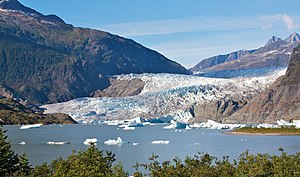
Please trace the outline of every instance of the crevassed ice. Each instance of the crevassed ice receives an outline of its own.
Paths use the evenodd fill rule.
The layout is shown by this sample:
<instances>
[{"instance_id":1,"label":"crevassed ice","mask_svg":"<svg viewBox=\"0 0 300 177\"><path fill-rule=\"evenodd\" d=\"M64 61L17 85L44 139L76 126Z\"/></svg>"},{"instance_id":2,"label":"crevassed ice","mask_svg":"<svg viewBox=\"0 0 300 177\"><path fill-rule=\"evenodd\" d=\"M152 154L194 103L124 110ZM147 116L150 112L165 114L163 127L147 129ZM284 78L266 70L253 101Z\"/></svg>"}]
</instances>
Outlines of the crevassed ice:
<instances>
[{"instance_id":1,"label":"crevassed ice","mask_svg":"<svg viewBox=\"0 0 300 177\"><path fill-rule=\"evenodd\" d=\"M252 95L264 90L268 87L280 76L284 74L286 70L281 70L262 77L238 78L226 79L206 78L197 76L173 74L131 74L118 76L118 79L126 79L128 80L138 78L145 82L145 88L141 94L134 96L119 98L79 98L66 102L41 106L46 109L45 113L55 113L60 112L68 114L77 121L86 121L106 119L115 119L122 120L137 117L159 117L169 115L177 115L178 119L190 118L190 115L183 111L191 105L199 104L231 96L240 96L240 97Z\"/></svg>"}]
</instances>

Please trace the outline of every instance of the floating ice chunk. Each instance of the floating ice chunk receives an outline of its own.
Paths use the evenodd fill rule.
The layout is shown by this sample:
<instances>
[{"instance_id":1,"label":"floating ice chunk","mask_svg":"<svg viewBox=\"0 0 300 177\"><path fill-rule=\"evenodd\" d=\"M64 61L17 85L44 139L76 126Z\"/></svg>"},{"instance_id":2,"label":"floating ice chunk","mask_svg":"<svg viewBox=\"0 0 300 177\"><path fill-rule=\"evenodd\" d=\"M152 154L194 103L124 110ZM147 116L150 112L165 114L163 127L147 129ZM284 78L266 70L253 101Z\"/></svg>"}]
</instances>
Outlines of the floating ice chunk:
<instances>
[{"instance_id":1,"label":"floating ice chunk","mask_svg":"<svg viewBox=\"0 0 300 177\"><path fill-rule=\"evenodd\" d=\"M153 140L151 144L169 144L170 142L171 141L163 140L155 140L154 142Z\"/></svg>"},{"instance_id":2,"label":"floating ice chunk","mask_svg":"<svg viewBox=\"0 0 300 177\"><path fill-rule=\"evenodd\" d=\"M244 124L224 124L216 122L212 120L207 120L207 122L203 122L199 124L195 124L191 125L191 127L195 128L198 127L196 128L201 128L218 129L233 129L247 126Z\"/></svg>"},{"instance_id":3,"label":"floating ice chunk","mask_svg":"<svg viewBox=\"0 0 300 177\"><path fill-rule=\"evenodd\" d=\"M35 128L39 128L43 125L41 124L33 124L31 125L23 125L19 128L22 129L28 129Z\"/></svg>"},{"instance_id":4,"label":"floating ice chunk","mask_svg":"<svg viewBox=\"0 0 300 177\"><path fill-rule=\"evenodd\" d=\"M68 142L56 142L50 141L45 144L52 145L58 145L71 144Z\"/></svg>"},{"instance_id":5,"label":"floating ice chunk","mask_svg":"<svg viewBox=\"0 0 300 177\"><path fill-rule=\"evenodd\" d=\"M176 125L175 124L171 124L167 126L162 127L164 128L162 129L175 129Z\"/></svg>"},{"instance_id":6,"label":"floating ice chunk","mask_svg":"<svg viewBox=\"0 0 300 177\"><path fill-rule=\"evenodd\" d=\"M119 125L118 122L110 122L106 124L110 126L115 126Z\"/></svg>"},{"instance_id":7,"label":"floating ice chunk","mask_svg":"<svg viewBox=\"0 0 300 177\"><path fill-rule=\"evenodd\" d=\"M143 124L142 122L143 126L154 125L155 125L155 124L148 122L143 122Z\"/></svg>"},{"instance_id":8,"label":"floating ice chunk","mask_svg":"<svg viewBox=\"0 0 300 177\"><path fill-rule=\"evenodd\" d=\"M277 124L280 126L295 126L296 128L300 128L300 120L293 120L292 123L290 123L282 119L278 120L277 119Z\"/></svg>"},{"instance_id":9,"label":"floating ice chunk","mask_svg":"<svg viewBox=\"0 0 300 177\"><path fill-rule=\"evenodd\" d=\"M126 131L131 131L135 130L135 127L132 127L126 126L122 129Z\"/></svg>"},{"instance_id":10,"label":"floating ice chunk","mask_svg":"<svg viewBox=\"0 0 300 177\"><path fill-rule=\"evenodd\" d=\"M23 140L20 144L19 142L20 145L25 145L26 144Z\"/></svg>"},{"instance_id":11,"label":"floating ice chunk","mask_svg":"<svg viewBox=\"0 0 300 177\"><path fill-rule=\"evenodd\" d=\"M88 145L97 144L98 140L96 138L92 138L90 139L86 139L83 143L84 145Z\"/></svg>"},{"instance_id":12,"label":"floating ice chunk","mask_svg":"<svg viewBox=\"0 0 300 177\"><path fill-rule=\"evenodd\" d=\"M188 125L187 124L185 129L188 130L193 129Z\"/></svg>"},{"instance_id":13,"label":"floating ice chunk","mask_svg":"<svg viewBox=\"0 0 300 177\"><path fill-rule=\"evenodd\" d=\"M300 120L293 120L293 124L296 128L300 128Z\"/></svg>"},{"instance_id":14,"label":"floating ice chunk","mask_svg":"<svg viewBox=\"0 0 300 177\"><path fill-rule=\"evenodd\" d=\"M126 124L122 124L117 127L122 128L124 128L130 125Z\"/></svg>"},{"instance_id":15,"label":"floating ice chunk","mask_svg":"<svg viewBox=\"0 0 300 177\"><path fill-rule=\"evenodd\" d=\"M196 123L188 126L192 127L190 128L200 128L204 127L204 123Z\"/></svg>"},{"instance_id":16,"label":"floating ice chunk","mask_svg":"<svg viewBox=\"0 0 300 177\"><path fill-rule=\"evenodd\" d=\"M278 120L277 119L277 124L280 126L284 126L287 125L285 126L290 125L292 124L282 119Z\"/></svg>"},{"instance_id":17,"label":"floating ice chunk","mask_svg":"<svg viewBox=\"0 0 300 177\"><path fill-rule=\"evenodd\" d=\"M274 124L264 123L260 124L259 124L254 127L261 128L278 128L279 126Z\"/></svg>"},{"instance_id":18,"label":"floating ice chunk","mask_svg":"<svg viewBox=\"0 0 300 177\"><path fill-rule=\"evenodd\" d=\"M126 142L123 142L123 141L119 136L116 140L112 139L110 139L104 142L104 144L109 145L120 145Z\"/></svg>"},{"instance_id":19,"label":"floating ice chunk","mask_svg":"<svg viewBox=\"0 0 300 177\"><path fill-rule=\"evenodd\" d=\"M140 143L133 143L133 146L136 146Z\"/></svg>"}]
</instances>

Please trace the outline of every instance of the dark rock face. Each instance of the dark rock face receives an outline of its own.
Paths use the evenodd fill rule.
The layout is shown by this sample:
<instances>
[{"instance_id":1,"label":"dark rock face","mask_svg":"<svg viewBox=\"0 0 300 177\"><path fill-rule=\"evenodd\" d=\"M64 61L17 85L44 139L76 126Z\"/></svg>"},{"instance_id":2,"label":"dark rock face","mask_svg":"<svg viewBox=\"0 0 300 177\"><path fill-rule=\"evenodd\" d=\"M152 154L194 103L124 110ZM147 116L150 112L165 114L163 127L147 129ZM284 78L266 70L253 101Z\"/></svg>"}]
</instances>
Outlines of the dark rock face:
<instances>
[{"instance_id":1,"label":"dark rock face","mask_svg":"<svg viewBox=\"0 0 300 177\"><path fill-rule=\"evenodd\" d=\"M93 97L121 97L132 96L137 95L141 93L143 89L145 84L141 79L125 80L121 80L110 78L110 86L107 88L103 90L97 90L93 95Z\"/></svg>"},{"instance_id":2,"label":"dark rock face","mask_svg":"<svg viewBox=\"0 0 300 177\"><path fill-rule=\"evenodd\" d=\"M61 102L80 97L88 96L92 93L99 89L102 90L109 86L109 81L106 75L111 75L133 73L142 73L146 72L153 73L173 73L188 74L189 72L183 67L177 63L170 60L155 51L146 48L132 40L124 38L101 31L91 29L77 28L65 23L58 17L54 15L45 16L31 9L24 6L15 0L0 1L0 8L5 9L0 11L0 81L23 98L39 104Z\"/></svg>"},{"instance_id":3,"label":"dark rock face","mask_svg":"<svg viewBox=\"0 0 300 177\"><path fill-rule=\"evenodd\" d=\"M292 119L300 119L300 47L294 49L289 65L288 69L286 74L278 79L276 81L268 90L258 95L254 98L243 108L239 111L224 120L226 122L246 122L250 123L257 122L255 123L264 122L275 122L279 119L284 119L288 121Z\"/></svg>"},{"instance_id":4,"label":"dark rock face","mask_svg":"<svg viewBox=\"0 0 300 177\"><path fill-rule=\"evenodd\" d=\"M204 122L208 120L208 119L213 120L218 122L222 122L224 118L230 116L247 104L247 103L249 99L245 98L239 98L241 99L235 98L228 98L216 101L215 101L195 106L194 105L195 122Z\"/></svg>"}]
</instances>

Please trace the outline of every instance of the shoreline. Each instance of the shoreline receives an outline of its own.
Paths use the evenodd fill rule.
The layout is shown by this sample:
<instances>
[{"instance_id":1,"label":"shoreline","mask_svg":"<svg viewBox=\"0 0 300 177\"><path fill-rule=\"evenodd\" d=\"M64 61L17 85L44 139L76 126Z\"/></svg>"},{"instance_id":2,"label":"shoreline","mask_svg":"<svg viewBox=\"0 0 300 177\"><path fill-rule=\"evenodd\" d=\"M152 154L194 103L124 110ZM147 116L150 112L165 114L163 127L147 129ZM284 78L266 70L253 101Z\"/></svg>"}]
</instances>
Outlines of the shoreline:
<instances>
[{"instance_id":1,"label":"shoreline","mask_svg":"<svg viewBox=\"0 0 300 177\"><path fill-rule=\"evenodd\" d=\"M300 136L300 133L259 133L243 132L237 132L233 130L228 131L222 132L223 134L228 135L244 135L259 136Z\"/></svg>"}]
</instances>

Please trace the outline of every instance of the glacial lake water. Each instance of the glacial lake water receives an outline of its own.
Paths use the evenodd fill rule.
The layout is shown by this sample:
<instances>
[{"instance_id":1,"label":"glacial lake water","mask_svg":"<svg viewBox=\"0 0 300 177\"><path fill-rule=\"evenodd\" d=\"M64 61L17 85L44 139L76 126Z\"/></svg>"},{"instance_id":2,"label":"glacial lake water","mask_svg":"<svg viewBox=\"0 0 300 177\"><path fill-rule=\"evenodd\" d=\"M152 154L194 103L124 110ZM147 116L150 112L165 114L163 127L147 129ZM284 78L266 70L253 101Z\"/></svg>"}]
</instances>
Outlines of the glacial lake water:
<instances>
[{"instance_id":1,"label":"glacial lake water","mask_svg":"<svg viewBox=\"0 0 300 177\"><path fill-rule=\"evenodd\" d=\"M71 154L73 150L87 149L87 146L82 143L88 138L97 138L98 142L97 147L102 150L106 150L111 151L116 154L117 161L121 161L125 169L131 173L135 170L131 167L137 162L147 162L152 153L160 156L159 160L170 160L175 157L185 158L187 156L192 156L200 152L205 152L220 158L223 156L230 156L230 159L236 158L243 152L248 149L250 153L260 153L279 154L278 148L283 147L285 151L290 154L295 153L300 151L300 136L257 136L235 135L227 135L221 132L225 130L198 129L178 131L162 129L164 125L149 126L137 128L135 131L124 131L116 126L98 125L47 125L36 129L20 130L20 126L3 126L7 131L8 138L11 142L13 150L17 153L26 153L32 165L40 164L43 162L49 162L59 157L65 157ZM102 143L109 139L115 139L120 136L125 141L130 143L117 146L109 146ZM49 141L67 141L71 144L59 145L49 145L45 143ZM170 144L150 144L155 140L169 140ZM27 143L24 145L19 145L23 141ZM136 146L133 146L133 143L140 143Z\"/></svg>"}]
</instances>

